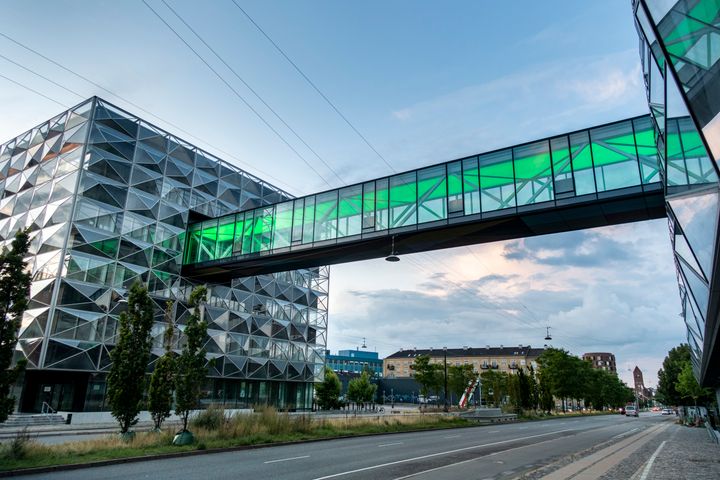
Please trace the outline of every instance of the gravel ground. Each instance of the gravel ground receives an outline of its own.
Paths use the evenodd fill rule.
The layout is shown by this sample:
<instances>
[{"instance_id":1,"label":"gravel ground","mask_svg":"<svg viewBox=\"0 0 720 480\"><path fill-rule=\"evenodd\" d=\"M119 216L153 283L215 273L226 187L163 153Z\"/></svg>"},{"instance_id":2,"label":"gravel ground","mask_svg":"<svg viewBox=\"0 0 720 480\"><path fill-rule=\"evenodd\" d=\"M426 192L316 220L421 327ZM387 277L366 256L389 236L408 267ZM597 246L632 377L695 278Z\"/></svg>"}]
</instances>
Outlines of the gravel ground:
<instances>
[{"instance_id":1,"label":"gravel ground","mask_svg":"<svg viewBox=\"0 0 720 480\"><path fill-rule=\"evenodd\" d=\"M666 435L661 435L655 438L639 449L635 454L607 472L598 480L623 480L640 478L646 463L664 440L665 444L656 458L646 478L656 480L675 480L682 479L705 480L715 480L720 479L720 446L711 441L705 428L692 428L675 424L669 427Z\"/></svg>"}]
</instances>

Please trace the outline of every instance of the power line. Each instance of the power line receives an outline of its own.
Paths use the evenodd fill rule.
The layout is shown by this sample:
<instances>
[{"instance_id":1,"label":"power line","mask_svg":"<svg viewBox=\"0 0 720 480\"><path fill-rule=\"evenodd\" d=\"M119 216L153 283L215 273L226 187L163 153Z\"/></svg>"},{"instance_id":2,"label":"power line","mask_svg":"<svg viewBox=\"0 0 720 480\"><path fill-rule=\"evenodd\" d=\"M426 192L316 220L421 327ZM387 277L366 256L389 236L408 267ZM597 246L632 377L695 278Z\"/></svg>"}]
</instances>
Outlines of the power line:
<instances>
[{"instance_id":1,"label":"power line","mask_svg":"<svg viewBox=\"0 0 720 480\"><path fill-rule=\"evenodd\" d=\"M30 68L26 67L19 63L1 54L0 53L0 58L2 58L8 62L28 72L45 80L50 83L68 92L81 98L82 99L87 98L75 91L70 89L47 77L34 71Z\"/></svg>"},{"instance_id":2,"label":"power line","mask_svg":"<svg viewBox=\"0 0 720 480\"><path fill-rule=\"evenodd\" d=\"M303 71L257 23L253 19L235 0L231 0L235 5L248 19L257 29L274 47L293 67L305 80L325 101L342 119L362 140L388 167L393 173L397 173L394 168L385 158L369 141L350 121L338 108L316 85Z\"/></svg>"},{"instance_id":3,"label":"power line","mask_svg":"<svg viewBox=\"0 0 720 480\"><path fill-rule=\"evenodd\" d=\"M266 126L292 151L325 183L329 186L331 186L329 182L274 128L235 88L192 47L165 19L144 0L143 2L163 24L164 24L196 55L218 78L223 83L234 93L236 97L242 101Z\"/></svg>"},{"instance_id":4,"label":"power line","mask_svg":"<svg viewBox=\"0 0 720 480\"><path fill-rule=\"evenodd\" d=\"M77 72L66 67L60 63L44 55L38 51L16 40L4 33L0 32L0 36L20 47L34 54L65 71L103 91L121 100L136 109L168 125L194 139L204 144L221 153L227 157L235 160L246 168L252 169L260 173L267 178L272 179L281 184L292 187L285 182L260 169L254 167L228 152L203 140L177 125L159 116L137 104L104 87L85 76ZM52 99L52 101L68 108L67 106ZM38 92L32 91L46 98L46 96ZM251 175L249 172L245 172Z\"/></svg>"},{"instance_id":5,"label":"power line","mask_svg":"<svg viewBox=\"0 0 720 480\"><path fill-rule=\"evenodd\" d=\"M238 74L236 70L223 59L212 46L208 44L198 32L170 5L165 0L161 0L164 5L205 45L232 73L249 90L261 101L263 105L275 115L285 127L293 133L322 163L328 169L339 179L342 184L347 184L331 166L291 127L277 111L268 104L258 92L254 89Z\"/></svg>"},{"instance_id":6,"label":"power line","mask_svg":"<svg viewBox=\"0 0 720 480\"><path fill-rule=\"evenodd\" d=\"M10 82L14 84L32 92L65 108L66 110L69 106L50 97L41 93L40 92L18 82L4 75L0 74L0 78L1 77Z\"/></svg>"}]
</instances>

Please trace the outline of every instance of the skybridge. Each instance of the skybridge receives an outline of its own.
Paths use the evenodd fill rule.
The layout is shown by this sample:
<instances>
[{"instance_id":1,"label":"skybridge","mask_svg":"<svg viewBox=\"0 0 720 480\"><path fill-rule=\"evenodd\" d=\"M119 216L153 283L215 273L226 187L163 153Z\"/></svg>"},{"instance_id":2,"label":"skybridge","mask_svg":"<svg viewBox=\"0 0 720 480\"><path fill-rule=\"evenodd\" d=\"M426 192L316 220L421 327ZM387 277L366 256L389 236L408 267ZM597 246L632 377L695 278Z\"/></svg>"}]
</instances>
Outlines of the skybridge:
<instances>
[{"instance_id":1,"label":"skybridge","mask_svg":"<svg viewBox=\"0 0 720 480\"><path fill-rule=\"evenodd\" d=\"M447 248L661 218L666 216L662 178L667 175L668 191L688 189L715 181L715 174L695 128L688 117L667 120L667 160L658 155L652 119L647 115L581 130L413 170L217 218L198 221L188 226L182 275L200 281L220 282L243 276L321 266Z\"/></svg>"}]
</instances>

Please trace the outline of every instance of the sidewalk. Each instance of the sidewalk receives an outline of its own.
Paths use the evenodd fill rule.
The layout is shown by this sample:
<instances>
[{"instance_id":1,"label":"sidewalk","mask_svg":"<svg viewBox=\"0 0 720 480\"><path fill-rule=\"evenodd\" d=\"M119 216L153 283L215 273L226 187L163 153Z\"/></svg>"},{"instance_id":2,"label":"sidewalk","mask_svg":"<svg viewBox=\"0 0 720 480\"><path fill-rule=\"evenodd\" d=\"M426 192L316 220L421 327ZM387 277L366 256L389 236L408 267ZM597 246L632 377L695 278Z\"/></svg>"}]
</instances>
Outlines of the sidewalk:
<instances>
[{"instance_id":1,"label":"sidewalk","mask_svg":"<svg viewBox=\"0 0 720 480\"><path fill-rule=\"evenodd\" d=\"M642 447L633 455L599 478L603 480L618 480L622 479L641 480L674 480L683 479L704 480L715 480L720 479L720 446L712 441L705 427L694 428L673 424L661 435Z\"/></svg>"}]
</instances>

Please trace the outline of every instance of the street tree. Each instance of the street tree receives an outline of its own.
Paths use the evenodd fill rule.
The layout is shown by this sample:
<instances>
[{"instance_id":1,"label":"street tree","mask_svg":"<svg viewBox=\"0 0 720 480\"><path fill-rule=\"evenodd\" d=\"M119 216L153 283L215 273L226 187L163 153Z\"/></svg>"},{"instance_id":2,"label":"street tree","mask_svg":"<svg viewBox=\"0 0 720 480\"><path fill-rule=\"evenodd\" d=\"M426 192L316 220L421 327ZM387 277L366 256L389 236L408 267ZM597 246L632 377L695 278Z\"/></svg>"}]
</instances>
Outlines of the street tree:
<instances>
[{"instance_id":1,"label":"street tree","mask_svg":"<svg viewBox=\"0 0 720 480\"><path fill-rule=\"evenodd\" d=\"M175 384L176 400L176 414L182 419L182 430L176 437L174 444L187 444L195 440L192 435L187 429L188 419L190 411L198 407L202 386L206 379L207 374L206 359L206 352L203 346L207 333L207 322L201 319L201 306L207 296L207 288L203 286L196 286L190 294L188 304L192 311L184 328L185 342L180 354L176 361L176 380Z\"/></svg>"},{"instance_id":2,"label":"street tree","mask_svg":"<svg viewBox=\"0 0 720 480\"><path fill-rule=\"evenodd\" d=\"M483 395L485 398L487 404L491 403L496 407L500 407L501 404L508 392L508 374L504 372L500 372L493 370L489 370L482 373L481 377L483 385Z\"/></svg>"},{"instance_id":3,"label":"street tree","mask_svg":"<svg viewBox=\"0 0 720 480\"><path fill-rule=\"evenodd\" d=\"M27 253L30 243L28 230L21 230L16 233L9 250L5 249L0 253L0 423L4 422L13 411L15 399L11 394L12 387L24 369L26 362L24 358L11 368L14 353L18 338L18 334L23 314L27 308L31 278L24 258Z\"/></svg>"},{"instance_id":4,"label":"street tree","mask_svg":"<svg viewBox=\"0 0 720 480\"><path fill-rule=\"evenodd\" d=\"M359 377L353 379L349 381L347 396L350 401L360 404L365 404L374 400L377 389L377 385L371 382L369 373L367 371L363 371Z\"/></svg>"},{"instance_id":5,"label":"street tree","mask_svg":"<svg viewBox=\"0 0 720 480\"><path fill-rule=\"evenodd\" d=\"M172 350L174 334L175 329L172 320L172 315L174 302L168 300L166 304L165 315L165 319L167 326L163 340L165 352L156 362L150 381L148 389L148 409L153 420L155 429L160 430L163 422L170 416L172 407L173 396L175 377L175 355Z\"/></svg>"},{"instance_id":6,"label":"street tree","mask_svg":"<svg viewBox=\"0 0 720 480\"><path fill-rule=\"evenodd\" d=\"M338 408L340 405L339 397L341 392L342 386L338 377L334 371L326 365L325 368L323 381L315 385L315 393L318 405L321 409L328 410Z\"/></svg>"},{"instance_id":7,"label":"street tree","mask_svg":"<svg viewBox=\"0 0 720 480\"><path fill-rule=\"evenodd\" d=\"M437 394L443 388L444 382L444 373L441 365L430 363L430 355L418 355L411 366L414 373L414 379L420 386L420 392L426 399L432 391Z\"/></svg>"},{"instance_id":8,"label":"street tree","mask_svg":"<svg viewBox=\"0 0 720 480\"><path fill-rule=\"evenodd\" d=\"M665 405L679 405L683 403L683 395L678 392L677 387L679 376L683 369L686 363L690 363L691 354L689 344L681 344L669 351L663 362L662 368L658 372L658 386L656 392L656 399Z\"/></svg>"},{"instance_id":9,"label":"street tree","mask_svg":"<svg viewBox=\"0 0 720 480\"><path fill-rule=\"evenodd\" d=\"M135 282L130 289L127 302L128 310L120 314L118 342L111 352L112 363L108 377L108 400L113 417L119 422L121 434L126 435L131 427L137 423L143 395L145 388L145 375L149 359L152 342L151 335L151 330L153 322L153 306L147 290L141 283Z\"/></svg>"},{"instance_id":10,"label":"street tree","mask_svg":"<svg viewBox=\"0 0 720 480\"><path fill-rule=\"evenodd\" d=\"M675 387L676 390L683 398L692 400L694 405L697 406L699 400L701 404L706 402L711 399L712 391L711 389L701 387L698 383L693 372L691 361L687 361L683 367L678 377Z\"/></svg>"},{"instance_id":11,"label":"street tree","mask_svg":"<svg viewBox=\"0 0 720 480\"><path fill-rule=\"evenodd\" d=\"M457 403L463 394L470 385L477 378L478 374L471 363L464 365L452 365L448 366L448 388L451 394L455 395L455 400Z\"/></svg>"}]
</instances>

